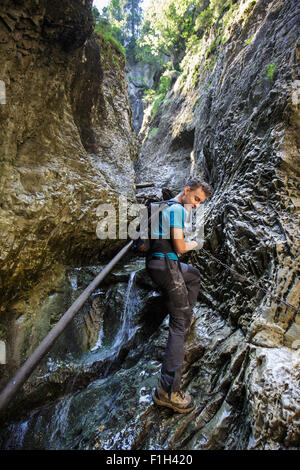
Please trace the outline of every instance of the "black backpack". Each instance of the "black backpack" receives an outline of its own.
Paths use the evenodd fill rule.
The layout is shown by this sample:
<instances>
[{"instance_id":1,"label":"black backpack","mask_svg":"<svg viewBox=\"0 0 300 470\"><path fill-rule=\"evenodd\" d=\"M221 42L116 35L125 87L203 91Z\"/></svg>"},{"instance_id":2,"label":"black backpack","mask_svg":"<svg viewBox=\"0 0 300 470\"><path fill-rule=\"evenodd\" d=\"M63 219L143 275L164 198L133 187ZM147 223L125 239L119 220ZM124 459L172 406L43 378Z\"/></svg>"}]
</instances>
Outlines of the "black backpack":
<instances>
[{"instance_id":1,"label":"black backpack","mask_svg":"<svg viewBox=\"0 0 300 470\"><path fill-rule=\"evenodd\" d=\"M147 209L148 225L147 224L148 230L148 238L144 238L140 237L133 241L132 250L135 253L141 256L146 256L149 254L151 246L151 222L153 217L157 216L157 213L167 207L174 204L181 204L175 200L165 200L163 201L153 202L148 205ZM165 208L161 208L164 204ZM140 229L140 226L137 227Z\"/></svg>"}]
</instances>

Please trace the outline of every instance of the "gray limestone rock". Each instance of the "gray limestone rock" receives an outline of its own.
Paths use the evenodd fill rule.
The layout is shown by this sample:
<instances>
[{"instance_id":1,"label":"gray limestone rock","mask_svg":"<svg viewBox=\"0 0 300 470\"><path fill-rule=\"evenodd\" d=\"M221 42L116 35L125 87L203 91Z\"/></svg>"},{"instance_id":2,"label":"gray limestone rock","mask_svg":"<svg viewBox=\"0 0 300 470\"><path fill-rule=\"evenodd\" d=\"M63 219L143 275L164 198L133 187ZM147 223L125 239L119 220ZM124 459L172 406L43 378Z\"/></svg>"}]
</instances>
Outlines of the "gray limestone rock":
<instances>
[{"instance_id":1,"label":"gray limestone rock","mask_svg":"<svg viewBox=\"0 0 300 470\"><path fill-rule=\"evenodd\" d=\"M2 449L40 449L159 450L300 449L299 398L299 263L299 104L298 95L299 69L299 1L259 0L255 2L235 2L232 17L218 40L216 28L212 28L197 49L188 52L183 62L184 72L171 89L149 129L155 131L143 144L136 166L137 182L154 181L157 188L143 189L142 196L161 197L163 186L177 194L190 174L199 174L213 186L214 194L205 207L205 250L182 256L182 261L193 263L201 272L201 286L195 311L196 321L188 337L183 368L183 389L195 397L196 407L188 416L154 406L151 397L157 382L168 334L168 318L163 298L144 272L142 260L126 260L123 268L118 267L81 312L71 329L52 352L52 361L34 374L23 389L12 415L0 432ZM89 114L84 112L86 101L80 93L85 68L93 61L85 61L82 50L95 39L91 39L70 54L81 54L82 63L74 68L68 82L74 84L73 101L66 98L65 81L60 78L52 88L61 93L54 104L53 93L47 103L49 113L53 102L57 111L49 121L42 112L37 117L49 132L41 144L51 150L28 164L29 152L37 144L33 131L17 152L12 123L2 139L17 165L31 175L33 162L36 170L36 187L43 192L48 178L52 181L54 162L49 170L47 156L52 153L51 128L61 137L54 142L59 153L66 143L66 136L76 134L80 158L64 161L78 187L84 186L76 214L97 198L94 191L99 171L92 178L86 158L95 160L99 146L103 149L101 169L109 187L118 191L132 180L131 130L122 93L110 80L122 73L109 65L109 56L104 60L102 90L102 116L116 116L112 126L88 125L95 117L92 104L98 95L89 89ZM60 263L58 256L66 245L58 242L72 220L65 195L68 186L58 178L58 189L65 204L61 218L55 219L58 235L45 251L44 261L56 255L51 281L54 291L47 292L48 278L44 276L32 294L31 304L20 298L16 304L17 351L21 351L23 329L27 324L21 312L39 312L39 327L43 334L56 318L58 306L72 300L93 277L98 267L85 267L80 273ZM6 161L7 175L4 180L10 203L6 203L3 230L6 249L17 250L24 233L17 226L29 218L25 210L28 193L21 188L12 164ZM72 246L85 237L89 247L91 229L88 222L80 222L75 239L64 236ZM59 27L55 48L69 41L63 27ZM60 75L68 74L60 62L67 52L63 49L55 58ZM23 42L22 67L27 64L29 42ZM24 241L24 256L14 264L26 267L27 246ZM8 28L13 29L15 15L5 18ZM19 124L20 133L27 129L22 112ZM33 34L42 20L33 16ZM115 144L119 150L120 160L112 160ZM47 85L54 71L50 65L50 72L43 75ZM40 264L38 245L31 255ZM65 135L61 136L57 120L64 123ZM36 206L34 221L45 213ZM68 140L68 149L77 149L73 139ZM0 39L4 45L8 34L4 29ZM28 130L35 115L31 109ZM13 107L10 112L17 120L17 111ZM92 46L89 53L96 54L97 48ZM44 109L44 102L41 97L38 105ZM46 179L40 168L47 168ZM6 70L15 70L10 62ZM31 200L38 205L36 194ZM100 197L107 197L104 188ZM96 128L103 131L102 139Z\"/></svg>"},{"instance_id":2,"label":"gray limestone rock","mask_svg":"<svg viewBox=\"0 0 300 470\"><path fill-rule=\"evenodd\" d=\"M125 71L125 57L113 44L94 34L90 1L40 1L12 2L4 0L0 7L0 41L1 45L0 78L5 84L6 103L0 105L0 144L1 150L0 173L0 223L1 239L0 262L0 337L8 343L10 365L18 366L32 347L36 346L49 327L51 310L42 327L32 320L42 317L48 297L63 286L67 267L97 262L100 249L105 248L107 257L124 244L124 240L113 240L108 244L98 238L96 231L98 222L97 207L104 202L117 206L120 193L126 195L130 201L135 201L135 176L133 167L137 154L137 143L131 120L131 112L128 98ZM16 339L15 331L25 324L22 335ZM64 313L62 307L57 306L57 313Z\"/></svg>"}]
</instances>

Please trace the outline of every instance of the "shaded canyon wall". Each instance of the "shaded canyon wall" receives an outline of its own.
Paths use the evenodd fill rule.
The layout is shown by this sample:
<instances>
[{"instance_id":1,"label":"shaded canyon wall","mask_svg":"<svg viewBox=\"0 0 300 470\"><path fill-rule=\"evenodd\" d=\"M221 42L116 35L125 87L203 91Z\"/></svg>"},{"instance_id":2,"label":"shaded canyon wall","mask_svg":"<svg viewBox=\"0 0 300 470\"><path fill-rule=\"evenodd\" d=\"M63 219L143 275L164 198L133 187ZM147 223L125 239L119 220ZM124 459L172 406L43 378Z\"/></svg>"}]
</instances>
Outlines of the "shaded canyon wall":
<instances>
[{"instance_id":1,"label":"shaded canyon wall","mask_svg":"<svg viewBox=\"0 0 300 470\"><path fill-rule=\"evenodd\" d=\"M204 249L239 273L233 273L216 262L205 253L186 255L181 259L192 261L201 271L200 298L226 320L226 324L243 333L239 342L248 348L249 354L240 384L244 389L245 404L253 433L248 445L260 448L284 445L299 445L299 349L300 345L299 280L299 245L300 101L299 61L300 55L299 30L300 10L298 1L260 0L256 2L236 2L231 19L226 24L222 23L222 14L217 23L196 47L187 54L183 61L183 73L169 91L163 104L148 130L155 130L143 144L137 164L137 182L144 180L156 182L157 187L167 186L175 192L180 190L190 175L198 174L211 184L214 191L213 198L206 204ZM271 294L291 304L294 308L279 302L247 281L257 282ZM161 191L150 188L143 193L160 195ZM223 404L227 406L230 399L225 398ZM240 279L238 274L243 274L247 280ZM290 404L283 398L290 396ZM230 411L226 419L229 426Z\"/></svg>"},{"instance_id":2,"label":"shaded canyon wall","mask_svg":"<svg viewBox=\"0 0 300 470\"><path fill-rule=\"evenodd\" d=\"M136 136L132 126L125 73L125 57L112 43L93 33L93 27L90 1L29 0L25 2L15 0L1 2L0 13L0 78L6 85L6 104L0 104L0 197L1 201L0 214L1 245L0 258L0 324L1 340L7 341L7 354L10 365L17 367L45 335L53 322L63 313L67 304L58 299L66 283L66 269L68 265L79 266L97 261L100 250L104 247L112 254L125 240L108 244L97 237L96 228L99 219L96 214L97 206L103 202L117 204L119 194L126 194L131 200L135 199L135 177L133 165L137 157Z\"/></svg>"},{"instance_id":3,"label":"shaded canyon wall","mask_svg":"<svg viewBox=\"0 0 300 470\"><path fill-rule=\"evenodd\" d=\"M45 449L295 449L300 447L299 398L300 362L299 339L299 312L271 297L246 281L257 282L270 293L295 306L299 307L299 240L298 235L299 179L299 102L296 91L299 74L299 2L274 0L237 1L229 21L222 26L222 19L184 59L184 71L169 92L155 119L150 124L149 131L156 129L144 142L136 166L138 182L153 180L157 187L142 191L160 196L162 185L178 192L190 174L200 174L213 186L214 194L205 206L205 250L247 278L241 278L202 252L183 255L180 260L194 263L201 271L201 287L195 311L196 322L188 337L183 372L183 389L195 396L196 408L186 416L153 406L152 394L158 378L168 333L168 319L162 297L145 273L142 259L136 265L127 259L91 298L74 323L73 330L90 351L82 355L67 356L73 345L70 336L65 339L65 349L51 351L49 362L35 372L23 389L23 403L33 412L24 417L19 409L15 421L21 420L0 432L2 448ZM71 301L99 270L96 266L71 269L67 283L63 270L60 288L55 290L45 311L59 311L55 306L63 292L69 292ZM95 136L90 132L80 131L80 139L84 139L94 155ZM72 105L79 109L85 104L77 99ZM83 115L78 121L86 128ZM21 317L18 329L25 325Z\"/></svg>"}]
</instances>

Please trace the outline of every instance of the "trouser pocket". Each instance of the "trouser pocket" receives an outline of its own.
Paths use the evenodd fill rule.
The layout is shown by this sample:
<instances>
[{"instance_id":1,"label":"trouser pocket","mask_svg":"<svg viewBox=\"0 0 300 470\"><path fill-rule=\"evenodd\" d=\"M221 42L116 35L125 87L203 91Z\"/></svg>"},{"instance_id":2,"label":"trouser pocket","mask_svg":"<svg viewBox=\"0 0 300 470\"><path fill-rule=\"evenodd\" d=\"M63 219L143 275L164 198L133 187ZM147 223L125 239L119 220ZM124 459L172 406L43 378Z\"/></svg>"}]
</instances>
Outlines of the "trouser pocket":
<instances>
[{"instance_id":1,"label":"trouser pocket","mask_svg":"<svg viewBox=\"0 0 300 470\"><path fill-rule=\"evenodd\" d=\"M166 260L168 268L169 283L168 290L168 300L171 311L174 315L178 314L188 315L190 308L188 297L188 292L179 264L171 263L168 257Z\"/></svg>"}]
</instances>

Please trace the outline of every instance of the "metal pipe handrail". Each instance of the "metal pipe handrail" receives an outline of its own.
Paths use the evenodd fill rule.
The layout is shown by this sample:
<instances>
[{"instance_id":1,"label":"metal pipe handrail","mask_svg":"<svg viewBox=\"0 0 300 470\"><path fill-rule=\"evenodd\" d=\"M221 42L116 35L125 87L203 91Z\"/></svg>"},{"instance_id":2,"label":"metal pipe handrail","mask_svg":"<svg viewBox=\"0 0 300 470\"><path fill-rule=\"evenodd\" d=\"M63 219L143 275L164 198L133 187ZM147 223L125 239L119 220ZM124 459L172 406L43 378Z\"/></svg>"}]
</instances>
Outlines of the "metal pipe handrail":
<instances>
[{"instance_id":1,"label":"metal pipe handrail","mask_svg":"<svg viewBox=\"0 0 300 470\"><path fill-rule=\"evenodd\" d=\"M147 183L138 183L135 185L137 189L140 188L151 187L155 186L155 184L151 182Z\"/></svg>"},{"instance_id":2,"label":"metal pipe handrail","mask_svg":"<svg viewBox=\"0 0 300 470\"><path fill-rule=\"evenodd\" d=\"M33 371L50 349L56 340L64 330L95 289L121 258L125 255L132 245L134 241L130 241L126 246L121 249L118 253L96 277L75 301L67 311L50 331L35 350L28 358L5 387L0 394L0 412L4 410L15 395Z\"/></svg>"}]
</instances>

